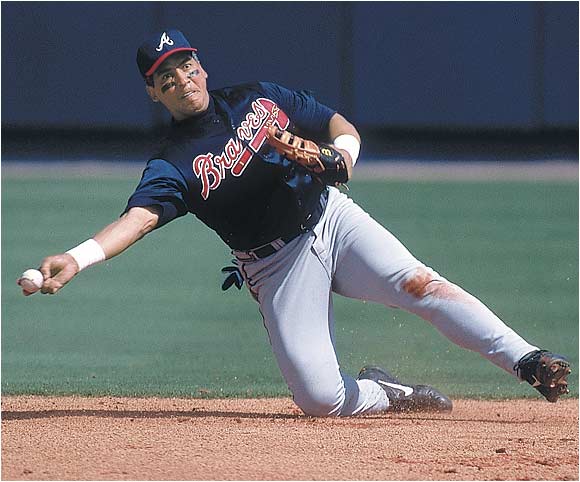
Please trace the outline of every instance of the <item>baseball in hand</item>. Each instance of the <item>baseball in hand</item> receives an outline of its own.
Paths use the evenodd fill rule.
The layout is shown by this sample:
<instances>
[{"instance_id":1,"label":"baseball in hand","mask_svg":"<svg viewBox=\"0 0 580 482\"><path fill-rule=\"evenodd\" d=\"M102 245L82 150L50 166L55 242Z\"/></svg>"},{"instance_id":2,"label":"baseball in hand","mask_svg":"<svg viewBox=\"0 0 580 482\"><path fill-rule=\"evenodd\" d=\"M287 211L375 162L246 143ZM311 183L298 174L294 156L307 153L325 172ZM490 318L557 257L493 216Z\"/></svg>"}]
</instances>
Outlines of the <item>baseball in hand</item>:
<instances>
[{"instance_id":1,"label":"baseball in hand","mask_svg":"<svg viewBox=\"0 0 580 482\"><path fill-rule=\"evenodd\" d=\"M40 271L35 269L29 269L24 271L18 281L18 283L22 288L25 291L30 294L34 293L41 289L44 281L44 277Z\"/></svg>"}]
</instances>

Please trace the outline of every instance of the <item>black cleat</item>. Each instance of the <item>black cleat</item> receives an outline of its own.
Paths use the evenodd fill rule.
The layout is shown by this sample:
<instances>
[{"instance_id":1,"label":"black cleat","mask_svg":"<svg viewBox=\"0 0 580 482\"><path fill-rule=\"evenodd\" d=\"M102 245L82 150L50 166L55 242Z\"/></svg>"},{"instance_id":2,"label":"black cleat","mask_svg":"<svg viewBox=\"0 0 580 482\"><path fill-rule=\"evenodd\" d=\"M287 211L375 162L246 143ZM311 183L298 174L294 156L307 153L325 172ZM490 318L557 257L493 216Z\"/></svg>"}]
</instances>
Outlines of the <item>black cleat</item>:
<instances>
[{"instance_id":1,"label":"black cleat","mask_svg":"<svg viewBox=\"0 0 580 482\"><path fill-rule=\"evenodd\" d=\"M390 402L388 411L399 412L414 412L419 411L442 412L448 412L452 410L453 405L451 400L431 386L423 385L403 385L399 380L382 368L374 366L365 366L360 371L357 379L369 379L379 384L385 392Z\"/></svg>"},{"instance_id":2,"label":"black cleat","mask_svg":"<svg viewBox=\"0 0 580 482\"><path fill-rule=\"evenodd\" d=\"M569 393L567 377L571 372L569 361L564 356L552 353L546 350L536 350L522 357L514 367L514 369L521 380L526 381L539 391L549 402L555 403L561 395Z\"/></svg>"}]
</instances>

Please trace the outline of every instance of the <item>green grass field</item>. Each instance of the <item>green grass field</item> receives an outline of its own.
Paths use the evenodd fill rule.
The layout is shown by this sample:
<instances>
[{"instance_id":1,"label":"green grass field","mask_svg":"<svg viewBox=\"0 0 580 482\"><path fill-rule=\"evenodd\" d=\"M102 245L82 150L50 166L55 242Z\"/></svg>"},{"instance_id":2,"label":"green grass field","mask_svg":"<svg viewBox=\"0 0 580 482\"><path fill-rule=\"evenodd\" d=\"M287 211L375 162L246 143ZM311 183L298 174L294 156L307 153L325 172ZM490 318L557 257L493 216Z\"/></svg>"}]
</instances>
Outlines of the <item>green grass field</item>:
<instances>
[{"instance_id":1,"label":"green grass field","mask_svg":"<svg viewBox=\"0 0 580 482\"><path fill-rule=\"evenodd\" d=\"M272 355L256 304L245 290L221 292L221 269L232 257L220 239L190 215L153 233L118 258L84 271L58 295L23 297L14 281L25 268L37 266L42 258L74 246L114 219L122 210L138 179L103 178L73 179L2 179L2 394L150 395L212 397L289 395ZM530 342L569 355L575 370L571 377L572 395L578 394L578 183L404 182L360 181L352 183L350 195L389 229L421 260L477 296ZM455 347L425 322L405 312L337 297L335 303L338 352L343 369L353 374L366 362L385 364L405 381L430 383L455 397L536 397L536 392L473 353Z\"/></svg>"}]
</instances>

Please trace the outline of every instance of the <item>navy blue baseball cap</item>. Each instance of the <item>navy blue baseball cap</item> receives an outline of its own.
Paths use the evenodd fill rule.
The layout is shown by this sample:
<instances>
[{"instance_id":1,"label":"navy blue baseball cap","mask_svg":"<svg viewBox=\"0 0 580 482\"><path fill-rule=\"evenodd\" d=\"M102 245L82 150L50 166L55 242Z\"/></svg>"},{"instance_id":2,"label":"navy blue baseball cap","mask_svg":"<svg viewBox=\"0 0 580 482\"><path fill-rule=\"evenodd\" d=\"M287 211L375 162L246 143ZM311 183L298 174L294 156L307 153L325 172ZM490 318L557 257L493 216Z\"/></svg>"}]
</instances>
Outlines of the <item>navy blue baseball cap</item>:
<instances>
[{"instance_id":1,"label":"navy blue baseball cap","mask_svg":"<svg viewBox=\"0 0 580 482\"><path fill-rule=\"evenodd\" d=\"M142 76L145 78L150 77L164 60L171 55L178 52L185 51L195 52L198 50L192 47L181 31L170 29L151 36L140 47L137 52L137 63Z\"/></svg>"}]
</instances>

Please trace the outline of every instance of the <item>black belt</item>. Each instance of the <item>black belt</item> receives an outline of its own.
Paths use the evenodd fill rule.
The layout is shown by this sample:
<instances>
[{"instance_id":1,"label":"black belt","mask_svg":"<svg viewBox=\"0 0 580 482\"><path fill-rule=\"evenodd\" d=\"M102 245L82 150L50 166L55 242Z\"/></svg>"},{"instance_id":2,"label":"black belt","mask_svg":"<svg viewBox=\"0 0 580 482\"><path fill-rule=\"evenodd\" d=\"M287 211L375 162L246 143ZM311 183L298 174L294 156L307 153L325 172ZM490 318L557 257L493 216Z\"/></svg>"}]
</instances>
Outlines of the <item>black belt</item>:
<instances>
[{"instance_id":1,"label":"black belt","mask_svg":"<svg viewBox=\"0 0 580 482\"><path fill-rule=\"evenodd\" d=\"M233 253L239 260L254 260L266 258L278 251L305 231L301 231L299 232L285 237L281 237L264 245L254 249L245 251L240 251L234 250Z\"/></svg>"}]
</instances>

